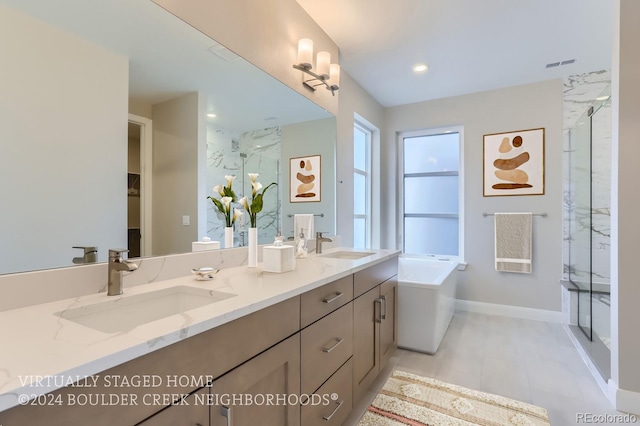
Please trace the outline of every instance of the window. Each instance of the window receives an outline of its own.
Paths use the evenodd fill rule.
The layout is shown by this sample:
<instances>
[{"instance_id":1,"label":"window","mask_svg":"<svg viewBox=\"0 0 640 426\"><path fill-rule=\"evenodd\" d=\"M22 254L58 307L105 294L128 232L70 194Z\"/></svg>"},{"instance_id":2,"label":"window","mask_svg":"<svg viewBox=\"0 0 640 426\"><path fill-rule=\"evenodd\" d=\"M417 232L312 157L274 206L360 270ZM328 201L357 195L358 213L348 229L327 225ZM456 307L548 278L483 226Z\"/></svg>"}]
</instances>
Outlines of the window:
<instances>
[{"instance_id":1,"label":"window","mask_svg":"<svg viewBox=\"0 0 640 426\"><path fill-rule=\"evenodd\" d=\"M433 131L424 131L401 134L403 167L402 174L402 186L403 202L402 221L403 249L404 253L461 256L461 222L460 218L462 194L461 188L462 180L460 175L461 153L461 129L440 129Z\"/></svg>"},{"instance_id":2,"label":"window","mask_svg":"<svg viewBox=\"0 0 640 426\"><path fill-rule=\"evenodd\" d=\"M370 247L371 243L371 151L372 131L360 124L356 122L354 128L354 238L354 242L353 246L361 248Z\"/></svg>"}]
</instances>

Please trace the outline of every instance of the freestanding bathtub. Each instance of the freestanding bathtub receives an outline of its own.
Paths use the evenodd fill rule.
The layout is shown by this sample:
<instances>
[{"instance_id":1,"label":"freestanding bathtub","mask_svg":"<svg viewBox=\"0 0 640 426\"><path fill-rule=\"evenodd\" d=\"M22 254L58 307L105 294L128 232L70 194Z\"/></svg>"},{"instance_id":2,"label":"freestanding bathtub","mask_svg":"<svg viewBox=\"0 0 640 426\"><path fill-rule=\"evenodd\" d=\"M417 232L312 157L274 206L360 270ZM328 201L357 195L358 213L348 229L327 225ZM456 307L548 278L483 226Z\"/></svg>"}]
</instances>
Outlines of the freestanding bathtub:
<instances>
[{"instance_id":1,"label":"freestanding bathtub","mask_svg":"<svg viewBox=\"0 0 640 426\"><path fill-rule=\"evenodd\" d=\"M457 283L457 270L458 262L454 260L408 255L400 255L399 260L398 283L398 347L432 354L436 352L454 314Z\"/></svg>"}]
</instances>

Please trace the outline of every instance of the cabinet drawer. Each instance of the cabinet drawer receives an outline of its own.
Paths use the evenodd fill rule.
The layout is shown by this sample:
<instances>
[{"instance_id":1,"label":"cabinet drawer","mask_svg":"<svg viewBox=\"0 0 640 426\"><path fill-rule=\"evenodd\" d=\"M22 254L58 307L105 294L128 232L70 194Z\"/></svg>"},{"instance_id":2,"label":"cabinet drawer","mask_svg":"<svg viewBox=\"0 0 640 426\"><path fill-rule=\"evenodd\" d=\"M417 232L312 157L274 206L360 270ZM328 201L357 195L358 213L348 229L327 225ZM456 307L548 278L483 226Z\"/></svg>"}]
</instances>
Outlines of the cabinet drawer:
<instances>
[{"instance_id":1,"label":"cabinet drawer","mask_svg":"<svg viewBox=\"0 0 640 426\"><path fill-rule=\"evenodd\" d=\"M301 424L305 426L341 426L352 410L352 364L353 360L351 357L330 379L319 388L316 394L321 398L329 396L329 404L324 406L324 402L313 406L314 399L301 407ZM338 397L337 401L331 400L330 396L335 393ZM320 398L315 398L316 401Z\"/></svg>"},{"instance_id":2,"label":"cabinet drawer","mask_svg":"<svg viewBox=\"0 0 640 426\"><path fill-rule=\"evenodd\" d=\"M303 294L301 297L301 327L303 328L349 302L353 299L353 275L348 276Z\"/></svg>"},{"instance_id":3,"label":"cabinet drawer","mask_svg":"<svg viewBox=\"0 0 640 426\"><path fill-rule=\"evenodd\" d=\"M311 394L325 381L353 354L353 303L351 302L308 327L301 332L301 393L306 394Z\"/></svg>"},{"instance_id":4,"label":"cabinet drawer","mask_svg":"<svg viewBox=\"0 0 640 426\"><path fill-rule=\"evenodd\" d=\"M354 275L354 297L357 297L397 274L398 268L398 257L393 258L360 271L356 272Z\"/></svg>"}]
</instances>

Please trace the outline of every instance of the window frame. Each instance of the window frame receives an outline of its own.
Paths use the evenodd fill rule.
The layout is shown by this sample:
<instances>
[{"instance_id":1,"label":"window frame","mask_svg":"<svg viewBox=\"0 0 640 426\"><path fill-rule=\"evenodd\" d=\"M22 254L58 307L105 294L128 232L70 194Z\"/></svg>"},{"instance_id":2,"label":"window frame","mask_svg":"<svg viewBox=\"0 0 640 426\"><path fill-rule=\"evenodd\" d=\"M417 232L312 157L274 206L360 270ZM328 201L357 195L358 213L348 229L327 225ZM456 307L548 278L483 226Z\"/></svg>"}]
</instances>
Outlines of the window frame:
<instances>
[{"instance_id":1,"label":"window frame","mask_svg":"<svg viewBox=\"0 0 640 426\"><path fill-rule=\"evenodd\" d=\"M397 246L405 253L405 217L414 217L455 218L455 214L430 213L420 214L411 214L405 215L404 208L405 201L404 190L404 182L405 178L404 165L404 140L408 138L433 136L451 133L458 133L459 152L458 165L458 212L457 216L458 222L458 256L453 256L463 261L464 259L464 165L464 130L463 126L449 126L445 127L432 128L414 131L398 132L397 136L398 140L398 183L397 187L398 191L397 228ZM426 176L452 176L456 172L426 172L422 173L411 173L411 177ZM452 257L452 255L447 255L440 253L429 253L430 256L439 256Z\"/></svg>"},{"instance_id":2,"label":"window frame","mask_svg":"<svg viewBox=\"0 0 640 426\"><path fill-rule=\"evenodd\" d=\"M355 175L358 174L365 177L365 214L356 214L354 207L353 220L353 246L357 248L355 241L355 219L365 219L365 244L363 248L369 248L372 244L372 153L373 137L374 131L358 120L354 120L354 133L357 129L365 135L365 166L368 170L362 170L355 167L355 151L354 154L353 168L354 178L354 192L355 190Z\"/></svg>"}]
</instances>

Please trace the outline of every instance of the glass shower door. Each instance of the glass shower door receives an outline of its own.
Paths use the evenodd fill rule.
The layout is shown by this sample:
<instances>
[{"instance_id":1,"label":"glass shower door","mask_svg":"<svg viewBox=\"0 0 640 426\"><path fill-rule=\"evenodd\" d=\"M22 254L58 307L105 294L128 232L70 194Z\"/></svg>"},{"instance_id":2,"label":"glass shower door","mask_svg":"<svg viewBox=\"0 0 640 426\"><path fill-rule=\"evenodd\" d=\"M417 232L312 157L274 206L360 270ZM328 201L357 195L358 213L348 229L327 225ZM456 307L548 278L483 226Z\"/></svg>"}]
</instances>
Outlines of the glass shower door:
<instances>
[{"instance_id":1,"label":"glass shower door","mask_svg":"<svg viewBox=\"0 0 640 426\"><path fill-rule=\"evenodd\" d=\"M569 277L572 283L577 287L578 297L578 325L588 338L591 339L592 320L591 309L591 193L591 126L590 117L587 110L578 120L575 127L570 131L570 177L572 198L570 206L571 210L570 223L571 236L570 253L570 266Z\"/></svg>"}]
</instances>

